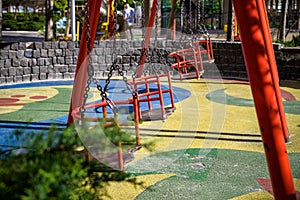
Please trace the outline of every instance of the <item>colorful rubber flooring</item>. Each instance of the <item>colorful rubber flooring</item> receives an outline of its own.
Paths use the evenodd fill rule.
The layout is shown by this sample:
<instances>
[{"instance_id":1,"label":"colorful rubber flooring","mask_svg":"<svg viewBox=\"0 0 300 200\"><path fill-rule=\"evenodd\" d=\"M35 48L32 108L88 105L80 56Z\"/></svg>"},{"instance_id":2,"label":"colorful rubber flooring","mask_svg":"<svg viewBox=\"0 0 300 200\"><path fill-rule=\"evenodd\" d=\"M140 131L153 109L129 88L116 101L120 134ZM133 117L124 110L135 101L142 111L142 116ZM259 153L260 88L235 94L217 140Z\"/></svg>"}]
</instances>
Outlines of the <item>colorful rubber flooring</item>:
<instances>
[{"instance_id":1,"label":"colorful rubber flooring","mask_svg":"<svg viewBox=\"0 0 300 200\"><path fill-rule=\"evenodd\" d=\"M172 81L175 95L176 109L166 120L146 121L140 125L142 143L154 142L153 152L143 148L135 153L135 159L126 165L126 171L144 183L140 186L135 186L122 182L110 183L107 187L109 195L114 199L227 199L273 199L272 195L259 184L258 180L268 179L269 176L249 84L241 81L226 80L202 79L181 81L177 80ZM0 143L2 151L21 145L9 136L17 129L21 129L29 132L38 132L48 128L52 124L57 125L59 129L63 129L66 124L72 90L72 81L55 81L51 82L43 82L0 86ZM281 82L281 88L288 126L291 137L291 143L287 144L287 148L296 189L300 192L300 82ZM130 97L130 92L126 91L126 86L118 81L112 81L108 91L111 99L120 99ZM98 97L96 89L91 89L94 95L89 98L89 102L96 101ZM167 94L164 99L166 105L171 104ZM159 107L158 103L154 107Z\"/></svg>"}]
</instances>

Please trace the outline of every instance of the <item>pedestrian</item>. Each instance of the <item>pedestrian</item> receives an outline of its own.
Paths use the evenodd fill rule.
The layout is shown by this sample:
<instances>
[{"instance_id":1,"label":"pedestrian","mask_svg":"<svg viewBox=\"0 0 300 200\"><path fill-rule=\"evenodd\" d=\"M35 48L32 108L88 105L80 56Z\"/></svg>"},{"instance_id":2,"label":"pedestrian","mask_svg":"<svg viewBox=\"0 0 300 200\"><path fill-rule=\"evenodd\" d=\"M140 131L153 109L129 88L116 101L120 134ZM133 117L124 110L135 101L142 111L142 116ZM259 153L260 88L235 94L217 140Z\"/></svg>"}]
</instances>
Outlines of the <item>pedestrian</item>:
<instances>
[{"instance_id":1,"label":"pedestrian","mask_svg":"<svg viewBox=\"0 0 300 200\"><path fill-rule=\"evenodd\" d=\"M124 18L125 24L126 36L128 40L132 40L134 39L133 32L133 27L135 16L135 12L134 8L130 7L129 3L127 2L125 2L124 5Z\"/></svg>"}]
</instances>

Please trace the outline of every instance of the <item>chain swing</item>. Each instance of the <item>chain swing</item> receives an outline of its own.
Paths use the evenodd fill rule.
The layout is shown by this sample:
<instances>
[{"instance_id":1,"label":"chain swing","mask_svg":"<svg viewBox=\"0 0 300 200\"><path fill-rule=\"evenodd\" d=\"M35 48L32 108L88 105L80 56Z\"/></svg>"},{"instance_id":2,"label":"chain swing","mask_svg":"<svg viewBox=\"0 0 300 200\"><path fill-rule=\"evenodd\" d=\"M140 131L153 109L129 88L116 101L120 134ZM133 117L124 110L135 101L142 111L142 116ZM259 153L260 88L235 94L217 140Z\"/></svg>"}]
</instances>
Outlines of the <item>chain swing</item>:
<instances>
[{"instance_id":1,"label":"chain swing","mask_svg":"<svg viewBox=\"0 0 300 200\"><path fill-rule=\"evenodd\" d=\"M99 127L99 122L104 132L110 127L113 127L113 131L117 133L117 134L122 133L121 126L134 126L136 134L136 146L128 150L125 154L122 150L122 142L120 136L116 136L108 137L118 148L118 156L119 164L117 168L122 169L124 168L124 163L127 162L129 157L131 161L133 156L133 152L141 148L140 141L138 121L137 108L136 94L131 84L129 84L127 79L124 74L118 62L116 51L116 27L114 27L114 32L112 37L113 41L113 46L112 63L109 69L108 75L104 86L100 85L100 80L97 80L94 76L94 69L92 63L92 58L91 56L92 52L91 37L90 16L89 11L88 0L86 0L85 3L84 18L86 39L87 41L86 45L87 53L87 73L88 75L85 89L84 91L82 105L72 111L72 116L78 121L79 125L84 126L89 126L85 132L90 132ZM131 98L124 100L112 100L108 97L107 93L110 82L114 72L117 72L122 78L127 88L131 93ZM120 122L118 118L118 114L119 110L117 106L120 105L125 105L133 105L134 109L134 121ZM90 90L92 84L95 84L98 91L103 102L98 102L87 104L88 94ZM98 117L99 113L92 117L87 114L87 109L97 111L99 107L102 108L102 117ZM113 118L107 118L107 107L111 109L113 113ZM96 154L98 155L92 155L100 161L103 161L103 155ZM116 18L117 12L115 8L114 16L114 26L116 26ZM123 160L124 155L128 158ZM128 141L128 137L124 139ZM115 1L115 7L117 6ZM90 159L90 156L87 157Z\"/></svg>"},{"instance_id":2,"label":"chain swing","mask_svg":"<svg viewBox=\"0 0 300 200\"><path fill-rule=\"evenodd\" d=\"M135 89L137 95L137 99L139 112L139 119L145 121L160 120L164 120L176 109L175 107L174 98L171 80L169 70L166 74L161 74L160 70L155 66L159 63L166 63L166 59L162 59L162 54L158 47L158 4L156 0L154 0L152 4L152 11L149 20L149 27L147 27L146 32L143 29L143 37L141 53L141 57L139 67L137 70L138 77L137 77L132 80L132 84ZM145 61L150 64L152 74L141 76L143 67ZM167 92L170 96L171 102L171 107L166 108L164 104L163 94ZM149 51L148 47L150 39L151 30L154 22L154 46ZM168 86L165 90L162 86L161 81L162 78L167 78ZM160 107L155 109L152 108L152 101L159 101ZM148 109L141 109L140 103L145 103L148 105ZM143 12L142 24L144 24L144 4L142 4L142 14Z\"/></svg>"}]
</instances>

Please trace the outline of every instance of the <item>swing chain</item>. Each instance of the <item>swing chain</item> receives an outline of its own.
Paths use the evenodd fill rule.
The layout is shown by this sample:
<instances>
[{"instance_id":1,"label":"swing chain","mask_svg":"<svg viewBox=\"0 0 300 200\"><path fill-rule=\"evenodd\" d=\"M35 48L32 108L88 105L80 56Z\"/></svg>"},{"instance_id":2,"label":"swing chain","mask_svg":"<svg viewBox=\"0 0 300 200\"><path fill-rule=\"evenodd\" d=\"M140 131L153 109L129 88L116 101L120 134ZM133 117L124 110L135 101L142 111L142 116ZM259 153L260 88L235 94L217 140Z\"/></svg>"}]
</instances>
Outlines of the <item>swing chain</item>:
<instances>
[{"instance_id":1,"label":"swing chain","mask_svg":"<svg viewBox=\"0 0 300 200\"><path fill-rule=\"evenodd\" d=\"M91 66L92 61L91 52L91 37L90 33L91 33L90 25L90 21L88 4L88 0L85 0L84 18L85 26L85 31L87 42L87 57L88 55L87 62L87 66L88 78L85 89L84 93L84 97L83 102L80 109L80 113L83 115L86 110L85 107L84 107L87 101L88 97L88 93L90 90L90 86L92 82L92 80L95 82L93 79L94 71L92 64Z\"/></svg>"}]
</instances>

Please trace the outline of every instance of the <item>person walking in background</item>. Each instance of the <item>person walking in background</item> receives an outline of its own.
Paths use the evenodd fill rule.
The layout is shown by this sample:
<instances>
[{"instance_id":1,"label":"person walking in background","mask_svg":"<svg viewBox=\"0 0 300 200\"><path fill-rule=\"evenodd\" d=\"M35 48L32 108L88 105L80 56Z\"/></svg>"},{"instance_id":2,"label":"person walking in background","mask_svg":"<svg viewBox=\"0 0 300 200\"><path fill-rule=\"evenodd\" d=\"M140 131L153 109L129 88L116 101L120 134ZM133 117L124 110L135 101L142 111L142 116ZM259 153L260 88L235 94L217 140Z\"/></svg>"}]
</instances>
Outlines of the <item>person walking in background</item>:
<instances>
[{"instance_id":1,"label":"person walking in background","mask_svg":"<svg viewBox=\"0 0 300 200\"><path fill-rule=\"evenodd\" d=\"M126 3L125 1L124 6L124 16L125 24L126 36L128 40L133 40L134 36L133 35L133 27L135 15L135 11L134 8L130 7L130 6L127 1Z\"/></svg>"}]
</instances>

